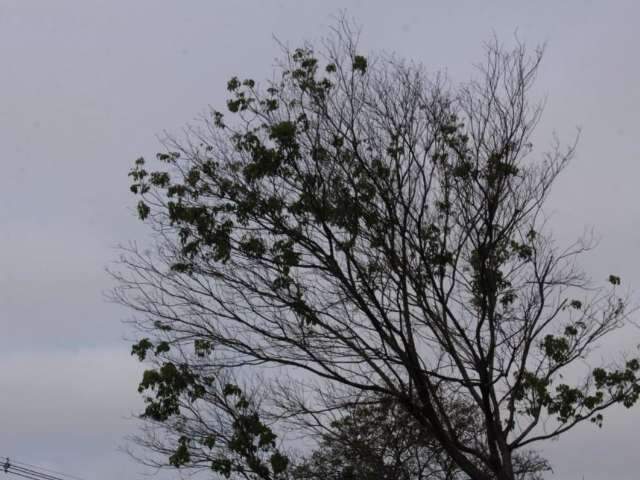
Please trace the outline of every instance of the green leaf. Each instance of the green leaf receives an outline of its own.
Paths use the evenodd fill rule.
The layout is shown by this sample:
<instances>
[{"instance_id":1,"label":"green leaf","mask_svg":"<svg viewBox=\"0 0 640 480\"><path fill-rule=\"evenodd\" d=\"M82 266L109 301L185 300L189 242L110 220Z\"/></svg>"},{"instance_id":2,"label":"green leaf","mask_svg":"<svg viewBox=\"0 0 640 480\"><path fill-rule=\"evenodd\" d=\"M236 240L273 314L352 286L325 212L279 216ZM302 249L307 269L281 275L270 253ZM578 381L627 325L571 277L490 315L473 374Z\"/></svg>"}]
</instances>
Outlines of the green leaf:
<instances>
[{"instance_id":1,"label":"green leaf","mask_svg":"<svg viewBox=\"0 0 640 480\"><path fill-rule=\"evenodd\" d=\"M271 466L274 474L278 474L282 473L286 470L289 463L288 458L283 455L279 452L275 452L275 453L271 455L270 460Z\"/></svg>"},{"instance_id":2,"label":"green leaf","mask_svg":"<svg viewBox=\"0 0 640 480\"><path fill-rule=\"evenodd\" d=\"M222 474L225 478L229 478L232 472L232 462L228 459L224 458L220 458L212 461L211 465L211 469L216 472Z\"/></svg>"},{"instance_id":3,"label":"green leaf","mask_svg":"<svg viewBox=\"0 0 640 480\"><path fill-rule=\"evenodd\" d=\"M367 69L367 61L365 57L360 55L355 55L353 61L352 67L354 71L360 71L361 73L365 73Z\"/></svg>"},{"instance_id":4,"label":"green leaf","mask_svg":"<svg viewBox=\"0 0 640 480\"><path fill-rule=\"evenodd\" d=\"M620 277L615 275L609 275L608 280L612 285L620 285L621 281Z\"/></svg>"},{"instance_id":5,"label":"green leaf","mask_svg":"<svg viewBox=\"0 0 640 480\"><path fill-rule=\"evenodd\" d=\"M154 327L160 330L165 331L171 331L172 329L172 327L170 325L162 323L161 321L156 320L154 323Z\"/></svg>"},{"instance_id":6,"label":"green leaf","mask_svg":"<svg viewBox=\"0 0 640 480\"><path fill-rule=\"evenodd\" d=\"M195 339L194 342L194 351L198 357L205 357L210 354L213 350L213 346L211 342L207 340L201 339Z\"/></svg>"},{"instance_id":7,"label":"green leaf","mask_svg":"<svg viewBox=\"0 0 640 480\"><path fill-rule=\"evenodd\" d=\"M203 444L209 448L209 449L213 449L216 443L216 439L217 440L215 435L209 435L204 439Z\"/></svg>"},{"instance_id":8,"label":"green leaf","mask_svg":"<svg viewBox=\"0 0 640 480\"><path fill-rule=\"evenodd\" d=\"M229 91L233 91L237 90L240 86L240 82L238 78L234 76L229 80L227 84L227 88Z\"/></svg>"},{"instance_id":9,"label":"green leaf","mask_svg":"<svg viewBox=\"0 0 640 480\"><path fill-rule=\"evenodd\" d=\"M146 357L147 351L154 346L148 338L142 338L138 343L133 345L132 348L131 355L136 355L140 361L144 361Z\"/></svg>"},{"instance_id":10,"label":"green leaf","mask_svg":"<svg viewBox=\"0 0 640 480\"><path fill-rule=\"evenodd\" d=\"M572 326L567 326L565 329L565 333L564 331L565 336L574 336L578 334L578 331L576 327Z\"/></svg>"},{"instance_id":11,"label":"green leaf","mask_svg":"<svg viewBox=\"0 0 640 480\"><path fill-rule=\"evenodd\" d=\"M150 175L149 182L153 185L161 188L165 187L169 184L170 180L169 174L166 172L152 172Z\"/></svg>"},{"instance_id":12,"label":"green leaf","mask_svg":"<svg viewBox=\"0 0 640 480\"><path fill-rule=\"evenodd\" d=\"M190 461L191 456L188 447L188 439L185 437L181 437L179 440L179 444L176 450L169 458L169 464L173 466L178 467L182 466L186 464Z\"/></svg>"},{"instance_id":13,"label":"green leaf","mask_svg":"<svg viewBox=\"0 0 640 480\"><path fill-rule=\"evenodd\" d=\"M168 342L164 341L162 341L156 346L155 353L157 355L163 353L169 352L170 350L170 346Z\"/></svg>"},{"instance_id":14,"label":"green leaf","mask_svg":"<svg viewBox=\"0 0 640 480\"><path fill-rule=\"evenodd\" d=\"M139 219L144 221L148 216L150 212L149 206L142 200L138 202L137 209Z\"/></svg>"},{"instance_id":15,"label":"green leaf","mask_svg":"<svg viewBox=\"0 0 640 480\"><path fill-rule=\"evenodd\" d=\"M223 391L223 395L226 396L238 396L242 394L242 391L237 385L228 383L224 386Z\"/></svg>"},{"instance_id":16,"label":"green leaf","mask_svg":"<svg viewBox=\"0 0 640 480\"><path fill-rule=\"evenodd\" d=\"M582 308L582 302L578 300L572 300L569 305L571 308L578 309L578 310Z\"/></svg>"}]
</instances>

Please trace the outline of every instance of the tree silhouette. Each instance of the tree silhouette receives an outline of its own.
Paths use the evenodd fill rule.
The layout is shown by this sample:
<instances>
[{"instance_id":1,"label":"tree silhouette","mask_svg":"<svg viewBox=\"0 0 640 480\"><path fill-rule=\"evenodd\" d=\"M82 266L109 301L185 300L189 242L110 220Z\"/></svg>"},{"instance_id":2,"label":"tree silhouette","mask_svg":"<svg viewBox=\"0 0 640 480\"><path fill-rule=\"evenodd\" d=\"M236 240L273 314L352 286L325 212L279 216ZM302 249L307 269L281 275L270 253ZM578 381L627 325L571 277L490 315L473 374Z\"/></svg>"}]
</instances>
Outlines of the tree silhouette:
<instances>
[{"instance_id":1,"label":"tree silhouette","mask_svg":"<svg viewBox=\"0 0 640 480\"><path fill-rule=\"evenodd\" d=\"M433 439L459 471L476 480L517 478L517 455L539 441L554 438L584 421L602 425L604 410L615 404L634 405L640 392L637 357L597 364L591 353L603 337L628 322L627 300L618 294L620 279L612 274L607 286L596 287L577 266L578 256L592 245L584 238L564 249L556 246L546 225L543 206L552 185L574 154L573 146L563 149L556 141L546 154L535 151L530 139L543 109L528 99L543 52L528 53L521 44L510 52L491 42L477 79L454 88L441 75L428 76L422 68L393 56L361 54L354 31L342 21L322 44L286 51L273 80L259 86L253 79L230 79L228 113L214 112L182 138L169 138L153 170L140 158L130 174L140 218L153 229L155 248L149 252L131 245L122 256L114 298L134 309L141 338L134 351L156 363L140 385L148 403L147 415L162 426L188 423L206 425L222 401L210 401L217 377L229 374L258 389L270 426L346 408L363 394L390 398L421 432ZM181 450L179 465L189 465L189 452L206 450L206 441L187 432L183 435L155 437L169 451ZM482 433L471 438L455 426L453 404L465 404L475 409ZM255 435L247 441L258 450L261 442ZM272 437L262 446L276 447Z\"/></svg>"}]
</instances>

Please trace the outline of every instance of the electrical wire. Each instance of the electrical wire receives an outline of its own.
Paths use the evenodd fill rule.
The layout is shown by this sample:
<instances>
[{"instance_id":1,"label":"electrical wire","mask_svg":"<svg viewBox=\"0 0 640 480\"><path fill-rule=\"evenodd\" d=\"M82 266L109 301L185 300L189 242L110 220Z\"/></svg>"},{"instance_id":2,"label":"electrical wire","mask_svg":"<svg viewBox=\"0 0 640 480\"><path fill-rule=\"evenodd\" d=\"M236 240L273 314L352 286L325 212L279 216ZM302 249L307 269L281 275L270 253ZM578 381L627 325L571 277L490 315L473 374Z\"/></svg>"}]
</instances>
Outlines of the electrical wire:
<instances>
[{"instance_id":1,"label":"electrical wire","mask_svg":"<svg viewBox=\"0 0 640 480\"><path fill-rule=\"evenodd\" d=\"M40 478L38 477L33 477L28 475L24 475L20 473L15 472L8 470L10 471L6 471L5 473L32 480L40 480Z\"/></svg>"},{"instance_id":2,"label":"electrical wire","mask_svg":"<svg viewBox=\"0 0 640 480\"><path fill-rule=\"evenodd\" d=\"M35 476L43 480L64 480L63 478L51 475L31 469L29 469L13 465L9 467L9 473L13 473L18 474Z\"/></svg>"},{"instance_id":3,"label":"electrical wire","mask_svg":"<svg viewBox=\"0 0 640 480\"><path fill-rule=\"evenodd\" d=\"M15 460L11 460L11 463L20 466L33 469L38 470L52 474L75 480L85 480L81 478L70 474L69 474L43 467Z\"/></svg>"},{"instance_id":4,"label":"electrical wire","mask_svg":"<svg viewBox=\"0 0 640 480\"><path fill-rule=\"evenodd\" d=\"M14 461L7 457L6 456L1 468L4 473L30 480L83 480L77 477L59 472L18 461Z\"/></svg>"}]
</instances>

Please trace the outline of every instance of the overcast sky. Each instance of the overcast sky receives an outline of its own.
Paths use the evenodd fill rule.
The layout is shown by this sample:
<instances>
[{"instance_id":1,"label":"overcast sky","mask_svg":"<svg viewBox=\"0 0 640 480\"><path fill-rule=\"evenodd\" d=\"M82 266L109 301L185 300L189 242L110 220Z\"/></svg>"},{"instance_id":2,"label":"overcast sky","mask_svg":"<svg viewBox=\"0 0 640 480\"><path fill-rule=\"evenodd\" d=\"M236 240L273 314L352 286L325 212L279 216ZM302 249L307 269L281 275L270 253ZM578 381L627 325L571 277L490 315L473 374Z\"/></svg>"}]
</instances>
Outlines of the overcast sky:
<instances>
[{"instance_id":1,"label":"overcast sky","mask_svg":"<svg viewBox=\"0 0 640 480\"><path fill-rule=\"evenodd\" d=\"M602 238L596 253L585 259L584 267L598 280L617 272L627 286L640 288L640 205L637 184L640 177L640 65L638 61L640 4L636 1L490 2L468 1L324 1L0 0L0 454L95 480L140 479L144 470L116 450L135 426L128 418L141 407L136 392L140 368L129 354L128 332L122 322L128 313L102 299L111 282L103 269L118 256L114 246L132 239L144 241L145 233L131 213L135 198L128 192L127 173L135 157L154 155L162 131L176 132L210 105L223 106L226 80L231 76L270 77L278 50L273 35L295 47L304 38L315 39L326 33L332 15L344 7L363 27L362 43L364 50L386 50L423 63L429 71L446 69L454 81L470 78L473 63L482 60L482 43L494 34L508 45L516 33L530 45L548 44L536 91L547 98L547 107L536 138L543 148L554 130L568 143L579 126L583 129L576 159L557 184L550 206L559 239L567 242L591 225ZM545 447L555 469L554 480L638 479L637 453L640 407L630 412L613 412L600 430L589 425ZM640 342L640 330L631 330L623 336L630 342Z\"/></svg>"}]
</instances>

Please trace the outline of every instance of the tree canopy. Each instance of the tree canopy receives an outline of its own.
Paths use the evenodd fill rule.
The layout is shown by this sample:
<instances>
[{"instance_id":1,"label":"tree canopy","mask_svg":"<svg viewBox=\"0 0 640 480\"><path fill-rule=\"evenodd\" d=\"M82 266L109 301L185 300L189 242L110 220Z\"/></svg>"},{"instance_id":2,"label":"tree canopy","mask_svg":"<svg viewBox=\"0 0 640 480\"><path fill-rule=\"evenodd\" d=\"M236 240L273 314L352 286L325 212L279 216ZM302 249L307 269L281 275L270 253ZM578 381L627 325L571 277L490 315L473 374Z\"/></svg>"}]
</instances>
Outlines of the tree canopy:
<instances>
[{"instance_id":1,"label":"tree canopy","mask_svg":"<svg viewBox=\"0 0 640 480\"><path fill-rule=\"evenodd\" d=\"M621 354L601 363L591 354L604 336L629 322L628 300L619 293L620 278L612 275L599 286L578 268L579 256L592 245L584 238L567 247L557 247L547 226L543 208L553 183L574 155L574 143L566 148L554 141L548 151L539 152L530 141L543 109L529 98L542 56L540 49L529 54L522 44L508 51L490 42L476 79L458 85L395 56L362 53L353 30L343 21L322 43L286 51L271 82L231 78L226 112L212 110L202 123L189 127L186 137L170 137L152 167L140 157L130 172L132 192L139 196L138 215L152 229L154 249L128 247L115 274L119 284L113 296L138 313L134 321L141 334L133 353L152 363L139 386L147 402L148 435L140 443L166 456L172 465L211 468L225 477L282 478L293 470L274 432L286 433L287 426L322 425L331 431L330 413L347 418L362 411L351 409L365 398L384 398L415 427L416 438L428 439L428 451L460 474L478 480L511 480L548 466L529 449L586 421L601 426L605 409L618 403L631 408L640 394L638 357ZM474 411L473 435L459 425L457 404ZM521 468L528 458L536 468Z\"/></svg>"}]
</instances>

